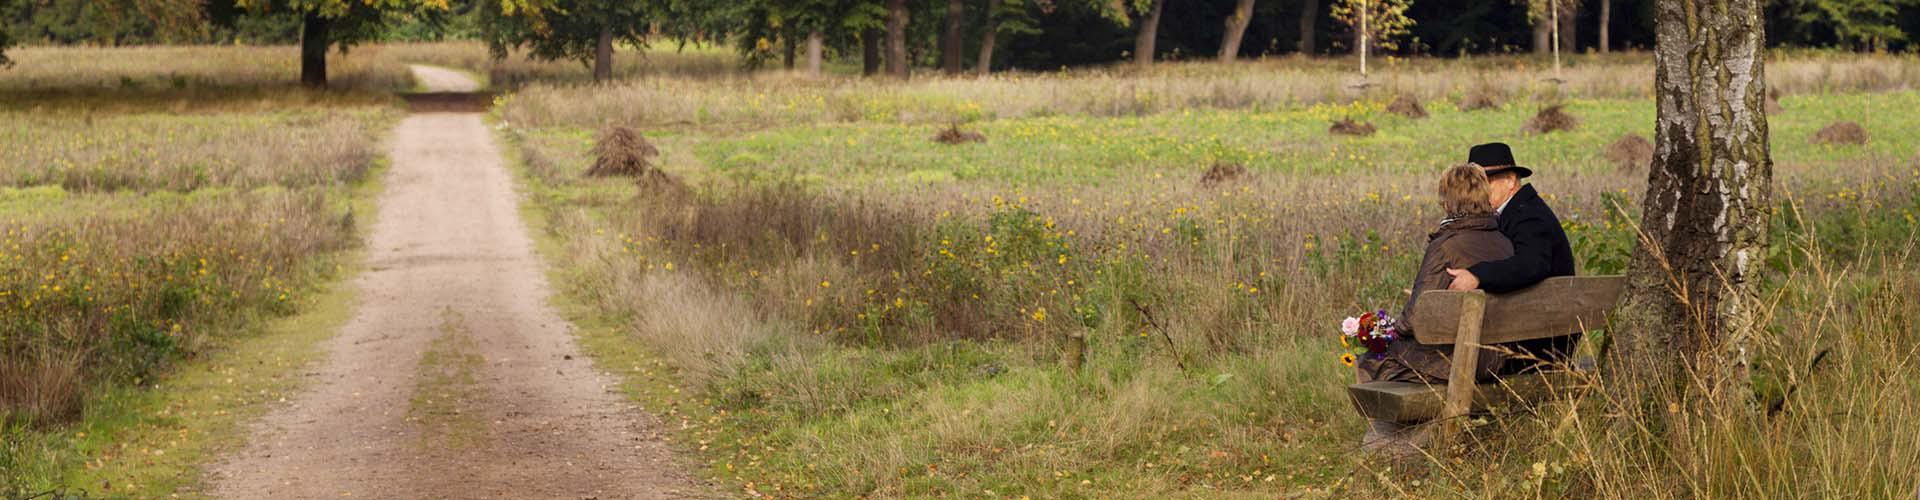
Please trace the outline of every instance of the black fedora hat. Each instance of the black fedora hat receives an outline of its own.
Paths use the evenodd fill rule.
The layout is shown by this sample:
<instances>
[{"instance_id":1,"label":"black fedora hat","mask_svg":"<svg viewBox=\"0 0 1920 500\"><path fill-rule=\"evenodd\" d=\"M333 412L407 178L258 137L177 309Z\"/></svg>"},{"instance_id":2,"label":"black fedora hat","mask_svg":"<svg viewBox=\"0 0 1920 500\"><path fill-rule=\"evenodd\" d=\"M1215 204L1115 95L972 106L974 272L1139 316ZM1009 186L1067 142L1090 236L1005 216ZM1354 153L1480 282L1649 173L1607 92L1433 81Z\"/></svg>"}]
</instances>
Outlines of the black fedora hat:
<instances>
[{"instance_id":1,"label":"black fedora hat","mask_svg":"<svg viewBox=\"0 0 1920 500\"><path fill-rule=\"evenodd\" d=\"M1504 143L1495 142L1473 146L1470 150L1468 161L1482 167L1484 172L1489 175L1511 170L1515 172L1519 178L1531 177L1532 172L1530 168L1517 165L1509 146Z\"/></svg>"}]
</instances>

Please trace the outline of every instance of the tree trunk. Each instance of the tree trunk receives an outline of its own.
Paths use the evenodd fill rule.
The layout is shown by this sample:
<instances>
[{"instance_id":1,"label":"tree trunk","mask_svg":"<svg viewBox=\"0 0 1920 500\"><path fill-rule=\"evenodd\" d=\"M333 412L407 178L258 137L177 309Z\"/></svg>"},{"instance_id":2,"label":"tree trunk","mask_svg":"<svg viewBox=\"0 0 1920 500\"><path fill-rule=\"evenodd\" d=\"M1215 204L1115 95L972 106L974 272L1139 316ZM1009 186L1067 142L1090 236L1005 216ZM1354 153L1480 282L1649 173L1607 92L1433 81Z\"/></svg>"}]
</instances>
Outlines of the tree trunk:
<instances>
[{"instance_id":1,"label":"tree trunk","mask_svg":"<svg viewBox=\"0 0 1920 500\"><path fill-rule=\"evenodd\" d=\"M1533 20L1533 53L1537 55L1545 55L1552 53L1552 34L1554 27L1551 12L1543 10L1539 18Z\"/></svg>"},{"instance_id":2,"label":"tree trunk","mask_svg":"<svg viewBox=\"0 0 1920 500\"><path fill-rule=\"evenodd\" d=\"M907 9L906 0L888 0L889 13L887 27L887 71L889 75L904 79L910 76L907 51L906 32L909 21L909 13Z\"/></svg>"},{"instance_id":3,"label":"tree trunk","mask_svg":"<svg viewBox=\"0 0 1920 500\"><path fill-rule=\"evenodd\" d=\"M783 69L791 71L796 67L797 45L791 33L786 33L781 36Z\"/></svg>"},{"instance_id":4,"label":"tree trunk","mask_svg":"<svg viewBox=\"0 0 1920 500\"><path fill-rule=\"evenodd\" d=\"M981 41L977 60L976 73L984 75L991 72L992 59L1000 20L996 16L1002 5L1002 0L988 0L986 24Z\"/></svg>"},{"instance_id":5,"label":"tree trunk","mask_svg":"<svg viewBox=\"0 0 1920 500\"><path fill-rule=\"evenodd\" d=\"M1558 50L1568 54L1579 54L1577 31L1577 18L1579 10L1578 0L1557 0L1559 5L1559 39Z\"/></svg>"},{"instance_id":6,"label":"tree trunk","mask_svg":"<svg viewBox=\"0 0 1920 500\"><path fill-rule=\"evenodd\" d=\"M1134 58L1135 63L1141 65L1150 65L1154 60L1157 30L1162 11L1166 0L1153 0L1149 11L1141 21L1136 36Z\"/></svg>"},{"instance_id":7,"label":"tree trunk","mask_svg":"<svg viewBox=\"0 0 1920 500\"><path fill-rule=\"evenodd\" d=\"M1250 23L1252 13L1256 0L1238 0L1235 9L1226 21L1226 28L1218 57L1221 62L1232 62L1237 56L1240 49L1245 31Z\"/></svg>"},{"instance_id":8,"label":"tree trunk","mask_svg":"<svg viewBox=\"0 0 1920 500\"><path fill-rule=\"evenodd\" d=\"M1605 366L1612 393L1642 405L1624 416L1657 430L1683 424L1687 412L1669 413L1673 406L1710 401L1749 403L1751 394L1747 384L1748 349L1765 330L1758 320L1765 306L1756 293L1767 249L1772 174L1765 103L1763 0L1723 0L1715 2L1660 1L1656 3L1655 89L1656 103L1656 148L1643 207L1642 240L1630 260L1629 282L1614 324L1616 332Z\"/></svg>"},{"instance_id":9,"label":"tree trunk","mask_svg":"<svg viewBox=\"0 0 1920 500\"><path fill-rule=\"evenodd\" d=\"M964 13L964 0L948 0L944 23L944 30L941 44L943 69L949 75L957 75L963 71L963 37L962 24Z\"/></svg>"},{"instance_id":10,"label":"tree trunk","mask_svg":"<svg viewBox=\"0 0 1920 500\"><path fill-rule=\"evenodd\" d=\"M1610 13L1612 0L1600 0L1600 5L1598 23L1598 41L1600 53L1607 53L1611 51L1610 42Z\"/></svg>"},{"instance_id":11,"label":"tree trunk","mask_svg":"<svg viewBox=\"0 0 1920 500\"><path fill-rule=\"evenodd\" d=\"M1297 50L1300 54L1311 55L1316 53L1316 23L1319 5L1317 0L1303 0L1302 10L1298 20L1300 35Z\"/></svg>"},{"instance_id":12,"label":"tree trunk","mask_svg":"<svg viewBox=\"0 0 1920 500\"><path fill-rule=\"evenodd\" d=\"M613 49L613 35L610 26L601 29L598 35L593 73L595 81L600 82L612 79Z\"/></svg>"},{"instance_id":13,"label":"tree trunk","mask_svg":"<svg viewBox=\"0 0 1920 500\"><path fill-rule=\"evenodd\" d=\"M310 88L323 88L327 86L327 70L326 55L331 44L330 29L330 20L316 10L310 10L304 14L301 44L301 83Z\"/></svg>"},{"instance_id":14,"label":"tree trunk","mask_svg":"<svg viewBox=\"0 0 1920 500\"><path fill-rule=\"evenodd\" d=\"M881 46L882 31L875 29L868 29L861 34L862 51L862 75L871 76L880 72L882 63Z\"/></svg>"},{"instance_id":15,"label":"tree trunk","mask_svg":"<svg viewBox=\"0 0 1920 500\"><path fill-rule=\"evenodd\" d=\"M813 31L808 34L806 49L807 71L809 76L817 78L821 76L822 72L824 45L824 34L818 31Z\"/></svg>"},{"instance_id":16,"label":"tree trunk","mask_svg":"<svg viewBox=\"0 0 1920 500\"><path fill-rule=\"evenodd\" d=\"M1370 8L1367 2L1363 1L1359 9L1360 27L1356 34L1356 46L1359 54L1360 72L1363 79L1368 75L1367 59L1370 46L1369 16Z\"/></svg>"}]
</instances>

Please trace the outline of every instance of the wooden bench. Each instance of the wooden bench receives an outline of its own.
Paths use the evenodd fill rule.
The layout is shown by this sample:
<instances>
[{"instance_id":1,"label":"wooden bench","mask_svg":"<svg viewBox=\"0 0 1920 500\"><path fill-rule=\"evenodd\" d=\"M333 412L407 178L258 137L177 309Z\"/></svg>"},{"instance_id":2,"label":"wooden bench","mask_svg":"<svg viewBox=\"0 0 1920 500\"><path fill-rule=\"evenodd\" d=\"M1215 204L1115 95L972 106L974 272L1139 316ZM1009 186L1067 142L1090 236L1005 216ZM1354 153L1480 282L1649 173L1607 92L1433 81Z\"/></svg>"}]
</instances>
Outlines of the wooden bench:
<instances>
[{"instance_id":1,"label":"wooden bench","mask_svg":"<svg viewBox=\"0 0 1920 500\"><path fill-rule=\"evenodd\" d=\"M1481 346L1561 336L1603 327L1627 282L1623 276L1573 276L1550 278L1530 288L1504 294L1489 295L1479 291L1466 292L1439 290L1423 292L1409 321L1422 345L1454 345L1449 382L1445 387L1416 383L1379 381L1350 385L1349 393L1357 410L1366 417L1401 422L1447 421L1456 423L1472 411L1545 397L1572 382L1572 375L1563 371L1504 376L1496 383L1476 384L1471 370L1477 363Z\"/></svg>"}]
</instances>

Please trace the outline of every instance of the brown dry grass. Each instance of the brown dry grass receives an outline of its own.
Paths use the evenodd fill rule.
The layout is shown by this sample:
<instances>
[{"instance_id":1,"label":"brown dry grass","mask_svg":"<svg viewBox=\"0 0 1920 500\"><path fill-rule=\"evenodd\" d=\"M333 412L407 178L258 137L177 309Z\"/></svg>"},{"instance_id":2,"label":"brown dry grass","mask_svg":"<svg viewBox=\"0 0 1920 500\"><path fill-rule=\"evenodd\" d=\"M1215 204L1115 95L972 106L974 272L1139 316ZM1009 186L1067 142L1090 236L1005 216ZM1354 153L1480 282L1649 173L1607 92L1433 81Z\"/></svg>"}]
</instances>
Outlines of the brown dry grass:
<instances>
[{"instance_id":1,"label":"brown dry grass","mask_svg":"<svg viewBox=\"0 0 1920 500\"><path fill-rule=\"evenodd\" d=\"M986 136L978 132L961 129L958 123L954 123L932 135L931 140L937 143L953 145L972 143L986 143Z\"/></svg>"},{"instance_id":2,"label":"brown dry grass","mask_svg":"<svg viewBox=\"0 0 1920 500\"><path fill-rule=\"evenodd\" d=\"M1579 118L1565 111L1563 104L1554 104L1541 109L1521 129L1521 133L1525 135L1538 135L1561 131L1570 131L1579 127Z\"/></svg>"},{"instance_id":3,"label":"brown dry grass","mask_svg":"<svg viewBox=\"0 0 1920 500\"><path fill-rule=\"evenodd\" d=\"M8 154L0 155L0 185L23 187L53 185L75 192L170 190L183 192L212 187L248 189L274 185L289 187L323 186L360 181L374 165L378 147L377 131L396 115L382 108L360 108L343 111L288 111L272 114L240 114L232 113L177 115L153 113L0 113L0 143Z\"/></svg>"},{"instance_id":4,"label":"brown dry grass","mask_svg":"<svg viewBox=\"0 0 1920 500\"><path fill-rule=\"evenodd\" d=\"M1063 73L1005 72L982 78L917 78L906 82L845 77L814 79L783 72L736 73L692 78L647 74L605 87L586 87L570 84L531 84L505 105L503 116L513 124L538 127L552 125L596 126L609 120L646 126L679 124L768 126L784 124L858 121L928 123L1057 115L1132 116L1197 109L1267 109L1304 104L1348 102L1356 97L1341 83L1347 68L1316 59L1277 58L1226 65L1202 62L1157 64L1152 68L1079 68ZM1466 62L1448 59L1412 59L1382 69L1381 83L1363 97L1382 101L1402 93L1424 102L1458 97L1461 109L1470 110L1512 102L1543 102L1555 99L1645 98L1653 68L1645 53L1580 56L1566 69L1564 86L1543 82L1552 66L1530 57L1485 57ZM1872 92L1908 89L1920 78L1920 62L1909 58L1822 55L1782 57L1768 63L1769 85L1791 94L1856 91Z\"/></svg>"},{"instance_id":5,"label":"brown dry grass","mask_svg":"<svg viewBox=\"0 0 1920 500\"><path fill-rule=\"evenodd\" d=\"M656 170L651 159L659 155L659 150L640 133L632 128L618 125L609 125L601 130L591 153L595 159L591 167L586 171L586 175L594 177L616 176L643 177Z\"/></svg>"},{"instance_id":6,"label":"brown dry grass","mask_svg":"<svg viewBox=\"0 0 1920 500\"><path fill-rule=\"evenodd\" d=\"M1357 121L1350 118L1334 121L1327 131L1332 135L1358 136L1361 137L1372 135L1378 130L1372 123Z\"/></svg>"},{"instance_id":7,"label":"brown dry grass","mask_svg":"<svg viewBox=\"0 0 1920 500\"><path fill-rule=\"evenodd\" d=\"M1462 97L1458 104L1458 108L1462 111L1497 110L1502 107L1501 102L1502 98L1495 89L1485 85L1477 85Z\"/></svg>"},{"instance_id":8,"label":"brown dry grass","mask_svg":"<svg viewBox=\"0 0 1920 500\"><path fill-rule=\"evenodd\" d=\"M1825 126L1813 135L1810 140L1813 144L1828 145L1859 145L1866 144L1869 140L1869 135L1865 128L1856 122L1848 121L1838 121Z\"/></svg>"},{"instance_id":9,"label":"brown dry grass","mask_svg":"<svg viewBox=\"0 0 1920 500\"><path fill-rule=\"evenodd\" d=\"M1199 185L1204 188L1211 188L1246 179L1251 175L1245 166L1237 163L1217 162L1208 168L1199 181Z\"/></svg>"},{"instance_id":10,"label":"brown dry grass","mask_svg":"<svg viewBox=\"0 0 1920 500\"><path fill-rule=\"evenodd\" d=\"M1647 139L1637 134L1629 133L1604 148L1603 156L1615 165L1617 170L1624 173L1637 172L1647 167L1652 162L1654 151L1654 145Z\"/></svg>"},{"instance_id":11,"label":"brown dry grass","mask_svg":"<svg viewBox=\"0 0 1920 500\"><path fill-rule=\"evenodd\" d=\"M1386 112L1412 119L1422 119L1427 118L1429 114L1419 101L1411 95L1405 94L1399 94L1385 108Z\"/></svg>"}]
</instances>

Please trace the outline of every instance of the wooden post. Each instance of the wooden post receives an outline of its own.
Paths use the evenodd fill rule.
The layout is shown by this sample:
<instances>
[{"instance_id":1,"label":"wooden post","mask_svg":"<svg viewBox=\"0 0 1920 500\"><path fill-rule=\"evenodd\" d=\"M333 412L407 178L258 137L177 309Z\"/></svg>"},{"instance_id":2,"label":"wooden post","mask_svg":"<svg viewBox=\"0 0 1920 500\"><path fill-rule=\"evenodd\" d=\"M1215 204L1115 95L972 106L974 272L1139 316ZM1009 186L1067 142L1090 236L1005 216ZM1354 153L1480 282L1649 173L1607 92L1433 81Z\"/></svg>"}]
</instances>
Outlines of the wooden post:
<instances>
[{"instance_id":1,"label":"wooden post","mask_svg":"<svg viewBox=\"0 0 1920 500\"><path fill-rule=\"evenodd\" d=\"M1458 335L1455 340L1445 400L1436 430L1436 443L1449 445L1456 441L1457 436L1464 427L1465 417L1471 412L1477 381L1477 366L1480 353L1482 327L1487 298L1486 293L1475 291L1463 297L1458 323Z\"/></svg>"}]
</instances>

